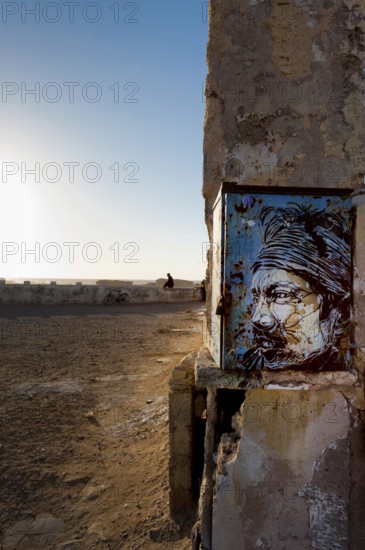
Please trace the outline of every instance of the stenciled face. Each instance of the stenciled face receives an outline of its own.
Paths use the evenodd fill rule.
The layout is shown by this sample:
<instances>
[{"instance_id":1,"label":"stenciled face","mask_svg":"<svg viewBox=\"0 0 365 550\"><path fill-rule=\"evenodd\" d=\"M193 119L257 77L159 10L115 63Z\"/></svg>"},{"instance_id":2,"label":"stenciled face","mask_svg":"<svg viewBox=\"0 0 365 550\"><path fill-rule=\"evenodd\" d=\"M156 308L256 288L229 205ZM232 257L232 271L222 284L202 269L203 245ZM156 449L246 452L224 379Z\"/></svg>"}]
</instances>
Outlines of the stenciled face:
<instances>
[{"instance_id":1,"label":"stenciled face","mask_svg":"<svg viewBox=\"0 0 365 550\"><path fill-rule=\"evenodd\" d=\"M252 320L253 326L254 338L260 349L268 368L282 368L303 363L310 355L323 349L329 336L321 332L320 313L322 297L311 288L308 282L301 277L281 269L266 270L260 269L254 274L252 286L252 294L255 307Z\"/></svg>"}]
</instances>

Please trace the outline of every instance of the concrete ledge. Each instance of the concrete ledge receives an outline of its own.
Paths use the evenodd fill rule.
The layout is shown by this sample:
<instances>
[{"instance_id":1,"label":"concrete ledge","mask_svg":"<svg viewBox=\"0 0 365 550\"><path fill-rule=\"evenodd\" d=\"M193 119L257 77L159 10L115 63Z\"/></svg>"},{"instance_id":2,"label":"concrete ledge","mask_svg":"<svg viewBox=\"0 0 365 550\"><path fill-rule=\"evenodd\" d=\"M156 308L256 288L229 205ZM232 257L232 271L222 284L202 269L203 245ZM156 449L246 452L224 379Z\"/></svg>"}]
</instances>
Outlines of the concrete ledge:
<instances>
[{"instance_id":1,"label":"concrete ledge","mask_svg":"<svg viewBox=\"0 0 365 550\"><path fill-rule=\"evenodd\" d=\"M201 348L198 353L195 365L195 383L198 388L207 388L212 387L216 388L237 389L262 388L275 390L280 389L295 390L322 389L335 386L345 391L359 384L359 375L356 370L342 371L309 372L290 370L273 372L267 371L262 371L254 373L246 373L242 371L233 371L220 369L207 348Z\"/></svg>"}]
</instances>

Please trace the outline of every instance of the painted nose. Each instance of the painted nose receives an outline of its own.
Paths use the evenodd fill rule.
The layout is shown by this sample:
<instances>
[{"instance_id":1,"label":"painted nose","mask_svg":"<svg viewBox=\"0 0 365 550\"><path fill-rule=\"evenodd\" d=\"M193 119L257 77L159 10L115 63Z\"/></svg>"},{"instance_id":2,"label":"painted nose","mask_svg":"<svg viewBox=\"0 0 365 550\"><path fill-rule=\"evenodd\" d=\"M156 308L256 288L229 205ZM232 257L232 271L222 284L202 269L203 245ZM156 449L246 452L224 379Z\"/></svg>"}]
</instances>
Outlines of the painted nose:
<instances>
[{"instance_id":1,"label":"painted nose","mask_svg":"<svg viewBox=\"0 0 365 550\"><path fill-rule=\"evenodd\" d=\"M252 322L255 327L259 329L264 330L272 329L275 325L275 321L271 314L268 305L262 298L256 308L252 320Z\"/></svg>"}]
</instances>

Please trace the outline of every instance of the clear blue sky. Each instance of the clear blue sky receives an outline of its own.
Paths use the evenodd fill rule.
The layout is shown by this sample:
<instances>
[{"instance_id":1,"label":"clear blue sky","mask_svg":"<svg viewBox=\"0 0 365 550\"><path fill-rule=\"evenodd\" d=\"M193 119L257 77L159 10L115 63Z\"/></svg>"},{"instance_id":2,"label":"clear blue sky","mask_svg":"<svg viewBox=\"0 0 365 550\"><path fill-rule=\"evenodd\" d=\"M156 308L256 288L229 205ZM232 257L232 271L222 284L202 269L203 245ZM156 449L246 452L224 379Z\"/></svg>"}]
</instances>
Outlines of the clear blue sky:
<instances>
[{"instance_id":1,"label":"clear blue sky","mask_svg":"<svg viewBox=\"0 0 365 550\"><path fill-rule=\"evenodd\" d=\"M202 89L206 74L205 57L208 25L202 15L206 3L195 0L139 0L135 2L79 2L39 2L39 13L31 14L25 9L34 9L35 2L3 2L0 37L1 79L1 200L0 232L2 245L0 273L1 277L98 278L155 279L170 272L176 277L198 279L203 278L206 266L202 256L203 243L207 241L202 195L202 149L204 108ZM36 176L26 171L36 169Z\"/></svg>"}]
</instances>

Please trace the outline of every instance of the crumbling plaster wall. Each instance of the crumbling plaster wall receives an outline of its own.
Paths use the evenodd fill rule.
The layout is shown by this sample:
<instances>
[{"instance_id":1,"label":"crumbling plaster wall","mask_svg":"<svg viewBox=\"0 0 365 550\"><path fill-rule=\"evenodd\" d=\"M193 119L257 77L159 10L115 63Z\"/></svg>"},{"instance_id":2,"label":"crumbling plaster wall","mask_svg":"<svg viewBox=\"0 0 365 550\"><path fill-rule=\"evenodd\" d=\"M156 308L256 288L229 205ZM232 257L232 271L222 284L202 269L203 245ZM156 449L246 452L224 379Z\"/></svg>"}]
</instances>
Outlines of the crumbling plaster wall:
<instances>
[{"instance_id":1,"label":"crumbling plaster wall","mask_svg":"<svg viewBox=\"0 0 365 550\"><path fill-rule=\"evenodd\" d=\"M343 550L349 548L350 533L349 512L351 477L350 452L350 437L352 425L351 407L343 394L330 388L315 391L281 390L249 390L240 412L234 418L235 433L223 436L219 447L213 513L213 549L230 550L237 548L250 550L256 548L281 550L294 548L299 550L322 549L332 549Z\"/></svg>"},{"instance_id":2,"label":"crumbling plaster wall","mask_svg":"<svg viewBox=\"0 0 365 550\"><path fill-rule=\"evenodd\" d=\"M363 550L365 546L365 533L363 529L363 518L365 487L365 410L362 362L359 356L358 370L336 372L262 371L255 375L219 369L206 349L201 349L196 360L195 385L208 388L205 446L205 473L200 495L198 528L200 532L203 550L311 550ZM232 418L232 427L217 440L219 417L217 413L217 393L223 390L225 394L243 389L245 394L238 412Z\"/></svg>"}]
</instances>

